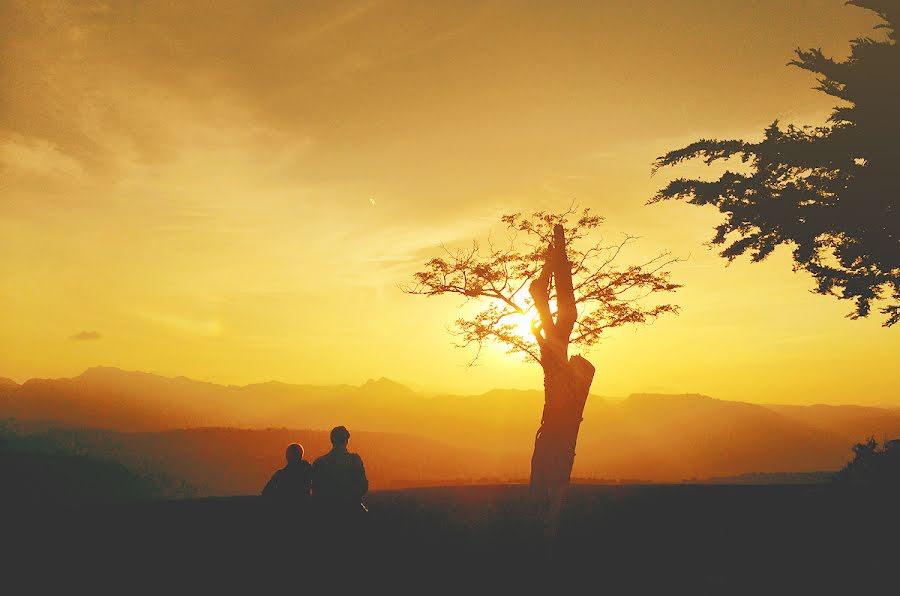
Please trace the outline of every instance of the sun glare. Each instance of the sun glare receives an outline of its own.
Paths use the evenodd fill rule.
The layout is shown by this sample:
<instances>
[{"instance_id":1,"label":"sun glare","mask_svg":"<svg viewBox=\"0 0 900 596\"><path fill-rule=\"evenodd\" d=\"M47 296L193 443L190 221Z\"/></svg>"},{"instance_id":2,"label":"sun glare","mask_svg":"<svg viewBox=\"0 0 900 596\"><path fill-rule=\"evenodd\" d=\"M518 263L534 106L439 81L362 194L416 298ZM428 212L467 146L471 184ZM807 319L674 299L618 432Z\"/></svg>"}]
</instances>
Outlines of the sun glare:
<instances>
[{"instance_id":1,"label":"sun glare","mask_svg":"<svg viewBox=\"0 0 900 596\"><path fill-rule=\"evenodd\" d=\"M533 340L534 338L531 328L532 324L537 322L536 317L526 316L528 315L516 315L514 323L515 327L515 334L526 340Z\"/></svg>"}]
</instances>

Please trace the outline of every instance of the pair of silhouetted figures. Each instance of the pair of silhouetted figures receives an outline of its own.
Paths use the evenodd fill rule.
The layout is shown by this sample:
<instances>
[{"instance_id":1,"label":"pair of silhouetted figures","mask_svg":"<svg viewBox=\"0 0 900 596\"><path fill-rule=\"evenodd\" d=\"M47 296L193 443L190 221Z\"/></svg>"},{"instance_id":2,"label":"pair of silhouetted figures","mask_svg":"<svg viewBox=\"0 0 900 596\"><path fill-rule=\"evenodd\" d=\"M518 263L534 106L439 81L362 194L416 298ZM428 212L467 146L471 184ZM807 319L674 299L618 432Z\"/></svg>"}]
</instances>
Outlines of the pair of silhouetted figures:
<instances>
[{"instance_id":1,"label":"pair of silhouetted figures","mask_svg":"<svg viewBox=\"0 0 900 596\"><path fill-rule=\"evenodd\" d=\"M368 482L362 460L359 455L348 451L349 432L344 426L338 426L331 431L332 450L317 459L312 465L303 458L303 447L295 443L286 448L286 465L275 473L263 489L262 495L290 508L304 509L311 503L324 510L336 514L354 515L365 510L361 500L368 490Z\"/></svg>"}]
</instances>

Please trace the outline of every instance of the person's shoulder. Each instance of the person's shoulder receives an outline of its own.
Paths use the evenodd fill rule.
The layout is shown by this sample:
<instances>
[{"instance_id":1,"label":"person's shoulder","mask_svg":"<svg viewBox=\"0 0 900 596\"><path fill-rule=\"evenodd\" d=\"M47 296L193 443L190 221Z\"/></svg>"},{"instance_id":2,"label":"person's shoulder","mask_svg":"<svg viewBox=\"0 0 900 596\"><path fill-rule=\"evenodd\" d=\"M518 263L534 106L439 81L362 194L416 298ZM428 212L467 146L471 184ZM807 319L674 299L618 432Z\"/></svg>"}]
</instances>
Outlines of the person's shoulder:
<instances>
[{"instance_id":1,"label":"person's shoulder","mask_svg":"<svg viewBox=\"0 0 900 596\"><path fill-rule=\"evenodd\" d=\"M309 461L305 460L301 460L300 464L303 469L309 469L313 466L312 465Z\"/></svg>"},{"instance_id":2,"label":"person's shoulder","mask_svg":"<svg viewBox=\"0 0 900 596\"><path fill-rule=\"evenodd\" d=\"M324 462L328 461L330 452L325 454L318 457L314 460L312 465L315 466L319 465Z\"/></svg>"},{"instance_id":3,"label":"person's shoulder","mask_svg":"<svg viewBox=\"0 0 900 596\"><path fill-rule=\"evenodd\" d=\"M357 463L362 463L362 459L360 455L358 453L354 452L350 452L348 455L351 460Z\"/></svg>"}]
</instances>

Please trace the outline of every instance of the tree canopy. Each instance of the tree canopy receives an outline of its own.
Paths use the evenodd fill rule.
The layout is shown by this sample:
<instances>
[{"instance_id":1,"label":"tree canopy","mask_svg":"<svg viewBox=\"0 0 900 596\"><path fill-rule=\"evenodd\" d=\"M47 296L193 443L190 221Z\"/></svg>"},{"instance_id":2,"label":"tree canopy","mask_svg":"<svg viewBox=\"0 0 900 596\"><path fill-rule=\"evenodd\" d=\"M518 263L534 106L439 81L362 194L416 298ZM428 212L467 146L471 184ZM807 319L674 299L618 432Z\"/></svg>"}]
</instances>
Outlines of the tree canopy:
<instances>
[{"instance_id":1,"label":"tree canopy","mask_svg":"<svg viewBox=\"0 0 900 596\"><path fill-rule=\"evenodd\" d=\"M874 437L870 437L866 442L854 445L852 449L854 457L836 476L837 481L847 483L868 486L886 487L891 486L895 488L900 487L900 440L887 440L880 447Z\"/></svg>"},{"instance_id":2,"label":"tree canopy","mask_svg":"<svg viewBox=\"0 0 900 596\"><path fill-rule=\"evenodd\" d=\"M524 216L520 213L503 215L501 220L511 234L501 245L490 239L485 247L476 241L466 248L453 251L444 247L444 254L425 263L424 270L415 274L413 284L402 288L408 293L431 296L455 293L468 301L478 299L486 302L486 306L473 317L456 319L455 328L463 346L477 345L476 358L485 342L492 341L505 346L510 353L517 353L541 363L541 343L548 339L549 328L559 321L555 276L551 277L545 264L554 241L554 227L562 226L578 314L564 340L570 345L589 347L599 341L604 330L632 323L648 323L665 313L675 313L679 309L673 304L645 304L644 299L656 292L672 292L681 286L671 282L667 267L677 260L664 252L642 263L622 266L616 262L623 249L636 238L626 235L618 242L607 244L602 239L591 240L604 219L587 209L577 212L573 208L557 214L540 211ZM529 292L533 282L538 288L542 281L547 293L546 300L550 310L544 313ZM521 320L515 317L524 317L531 327L530 333L521 333Z\"/></svg>"},{"instance_id":3,"label":"tree canopy","mask_svg":"<svg viewBox=\"0 0 900 596\"><path fill-rule=\"evenodd\" d=\"M781 244L793 248L794 269L808 271L816 281L815 291L855 302L850 318L868 317L874 303L879 305L887 327L900 321L900 219L897 202L900 195L900 50L896 43L896 30L900 17L900 4L895 0L851 0L848 4L875 11L883 21L877 28L886 31L886 39L859 38L851 41L851 54L844 62L825 56L821 49L799 50L789 64L818 74L817 89L840 100L825 126L781 126L777 120L767 128L761 141L703 139L657 158L653 171L697 158L708 164L737 157L745 164L739 171L728 170L716 180L678 178L659 191L649 202L678 198L694 205L714 205L725 216L710 243L724 246L720 256L730 260L747 253L754 262L762 261Z\"/></svg>"}]
</instances>

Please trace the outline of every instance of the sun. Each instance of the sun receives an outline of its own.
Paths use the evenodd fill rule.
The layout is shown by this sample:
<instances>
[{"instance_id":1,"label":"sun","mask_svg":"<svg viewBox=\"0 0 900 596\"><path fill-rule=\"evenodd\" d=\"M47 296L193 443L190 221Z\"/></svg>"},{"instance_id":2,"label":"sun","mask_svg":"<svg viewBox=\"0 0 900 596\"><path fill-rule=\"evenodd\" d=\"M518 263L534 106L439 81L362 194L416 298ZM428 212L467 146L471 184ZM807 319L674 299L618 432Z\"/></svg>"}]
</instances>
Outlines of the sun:
<instances>
[{"instance_id":1,"label":"sun","mask_svg":"<svg viewBox=\"0 0 900 596\"><path fill-rule=\"evenodd\" d=\"M534 336L532 332L532 325L537 323L536 315L532 316L530 313L525 315L515 315L514 320L510 320L514 327L513 333L528 341L534 341Z\"/></svg>"}]
</instances>

